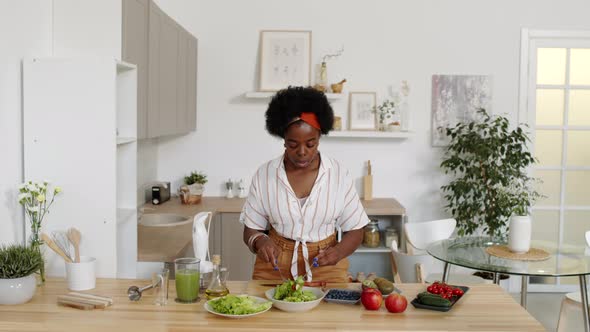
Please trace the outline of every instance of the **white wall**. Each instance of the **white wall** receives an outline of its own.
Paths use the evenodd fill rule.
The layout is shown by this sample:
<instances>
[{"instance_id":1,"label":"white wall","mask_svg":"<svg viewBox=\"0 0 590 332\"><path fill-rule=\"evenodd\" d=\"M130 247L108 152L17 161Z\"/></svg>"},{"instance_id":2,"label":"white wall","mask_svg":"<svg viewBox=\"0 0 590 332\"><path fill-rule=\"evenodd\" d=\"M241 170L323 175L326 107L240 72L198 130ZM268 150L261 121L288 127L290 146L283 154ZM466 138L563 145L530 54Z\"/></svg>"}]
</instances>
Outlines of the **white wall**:
<instances>
[{"instance_id":1,"label":"white wall","mask_svg":"<svg viewBox=\"0 0 590 332\"><path fill-rule=\"evenodd\" d=\"M16 199L17 187L22 181L22 138L21 59L26 56L39 55L47 55L51 53L51 2L44 0L31 0L9 1L1 0L0 5L0 40L2 44L0 48L0 191L0 244L7 243L20 242L23 238L23 217L22 210Z\"/></svg>"},{"instance_id":2,"label":"white wall","mask_svg":"<svg viewBox=\"0 0 590 332\"><path fill-rule=\"evenodd\" d=\"M2 160L0 164L0 244L22 241L24 225L22 210L16 199L18 185L23 181L22 148L22 93L21 64L22 58L54 55L61 57L95 55L121 58L121 0L0 0L0 40L2 44L0 55L0 149ZM148 185L157 179L157 140L145 140L138 143L138 194ZM138 203L143 202L143 196L138 195Z\"/></svg>"},{"instance_id":3,"label":"white wall","mask_svg":"<svg viewBox=\"0 0 590 332\"><path fill-rule=\"evenodd\" d=\"M122 7L121 0L52 0L54 5L52 14L54 18L53 39L54 55L70 57L80 55L91 55L112 57L121 59L122 21Z\"/></svg>"},{"instance_id":4,"label":"white wall","mask_svg":"<svg viewBox=\"0 0 590 332\"><path fill-rule=\"evenodd\" d=\"M320 150L340 160L359 178L363 172L363 161L372 160L374 176L374 197L394 197L407 207L411 221L430 219L444 215L439 187L444 182L438 167L441 150L430 146L430 120L431 74L484 74L493 76L493 112L508 113L512 121L517 119L520 39L521 28L570 29L590 29L587 14L590 10L590 2L583 0L553 1L549 0L493 1L448 0L362 1L311 0L291 1L229 1L156 0L161 8L199 39L197 123L197 131L183 137L160 140L158 172L159 179L172 181L178 186L183 175L194 169L203 170L209 177L206 195L223 195L223 181L230 177L249 179L258 165L282 152L282 142L272 139L264 130L264 114L266 102L243 99L242 93L256 89L259 31L265 29L289 29L312 30L312 63L319 63L322 55L345 46L343 57L328 63L329 80L333 82L347 77L345 91L377 91L379 101L386 96L390 85L408 80L411 87L410 99L411 125L417 135L405 141L322 140ZM347 100L333 102L336 114L347 113Z\"/></svg>"}]
</instances>

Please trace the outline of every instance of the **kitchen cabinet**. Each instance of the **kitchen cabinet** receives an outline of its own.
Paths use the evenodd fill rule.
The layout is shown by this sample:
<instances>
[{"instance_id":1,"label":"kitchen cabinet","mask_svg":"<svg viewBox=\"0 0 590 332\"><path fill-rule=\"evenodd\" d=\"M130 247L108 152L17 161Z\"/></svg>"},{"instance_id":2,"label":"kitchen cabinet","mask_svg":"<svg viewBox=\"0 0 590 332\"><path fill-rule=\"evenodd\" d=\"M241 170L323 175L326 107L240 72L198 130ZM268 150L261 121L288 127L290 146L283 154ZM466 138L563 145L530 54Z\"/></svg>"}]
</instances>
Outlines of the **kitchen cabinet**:
<instances>
[{"instance_id":1,"label":"kitchen cabinet","mask_svg":"<svg viewBox=\"0 0 590 332\"><path fill-rule=\"evenodd\" d=\"M123 4L122 13L123 17L122 24L122 60L137 65L137 135L139 139L148 138L148 119L147 106L148 98L147 94L148 90L148 26L149 4L149 0L123 0Z\"/></svg>"},{"instance_id":2,"label":"kitchen cabinet","mask_svg":"<svg viewBox=\"0 0 590 332\"><path fill-rule=\"evenodd\" d=\"M138 128L139 138L151 138L168 135L184 134L196 130L196 113L197 39L187 31L165 13L152 0L123 0L123 40L122 51L124 61L138 64Z\"/></svg>"},{"instance_id":3,"label":"kitchen cabinet","mask_svg":"<svg viewBox=\"0 0 590 332\"><path fill-rule=\"evenodd\" d=\"M248 249L243 242L243 226L239 221L239 213L232 213L225 212L214 215L210 229L209 238L209 247L211 255L220 253L223 267L227 267L229 272L229 279L234 280L251 280L254 264L256 257Z\"/></svg>"},{"instance_id":4,"label":"kitchen cabinet","mask_svg":"<svg viewBox=\"0 0 590 332\"><path fill-rule=\"evenodd\" d=\"M405 208L394 199L376 198L370 201L361 201L370 219L378 219L381 232L381 245L376 248L368 248L361 245L349 258L350 262L349 270L355 278L358 271L367 274L374 271L380 276L392 279L391 266L391 249L385 246L383 239L387 227L395 228L399 236L398 243L405 243L402 226L406 218ZM210 243L211 254L220 253L222 257L222 265L229 267L231 280L250 280L256 256L249 251L243 242L243 226L239 221L239 214L237 210L236 213L227 212L219 213L211 226Z\"/></svg>"},{"instance_id":5,"label":"kitchen cabinet","mask_svg":"<svg viewBox=\"0 0 590 332\"><path fill-rule=\"evenodd\" d=\"M172 213L192 217L200 212L208 211L213 212L213 217L209 231L209 246L210 254L220 254L222 258L222 265L229 268L230 280L250 280L256 257L249 250L243 241L243 226L239 221L239 216L246 199L242 198L227 199L223 197L203 197L202 203L194 205L182 205L177 197L160 205L148 205L152 211L149 213ZM367 273L374 272L381 276L391 278L391 250L385 247L383 240L379 248L371 248L359 247L357 251L350 256L350 270L354 276L360 271ZM406 218L405 209L398 201L392 198L376 198L370 201L360 201L371 219L378 219L382 232L387 227L394 227L400 236L399 243L404 243L402 225ZM139 242L140 258L142 252L151 251L154 246L158 247L159 243L147 242ZM160 241L170 241L175 239L166 239L162 237ZM191 240L189 235L186 240L188 245ZM163 253L163 256L168 257L170 253ZM166 260L171 262L174 258Z\"/></svg>"},{"instance_id":6,"label":"kitchen cabinet","mask_svg":"<svg viewBox=\"0 0 590 332\"><path fill-rule=\"evenodd\" d=\"M35 181L49 179L64 190L57 198L42 230L47 233L75 226L82 232L81 254L96 257L96 277L135 277L135 266L137 259L137 124L136 111L137 67L111 58L95 57L78 57L74 58L36 58L23 61L23 117L24 179ZM50 250L46 250L48 276L64 276L64 262Z\"/></svg>"},{"instance_id":7,"label":"kitchen cabinet","mask_svg":"<svg viewBox=\"0 0 590 332\"><path fill-rule=\"evenodd\" d=\"M243 242L243 226L239 221L239 213L221 213L221 226L223 237L221 252L223 265L227 266L229 270L231 280L251 280L254 265L256 256L250 252Z\"/></svg>"}]
</instances>

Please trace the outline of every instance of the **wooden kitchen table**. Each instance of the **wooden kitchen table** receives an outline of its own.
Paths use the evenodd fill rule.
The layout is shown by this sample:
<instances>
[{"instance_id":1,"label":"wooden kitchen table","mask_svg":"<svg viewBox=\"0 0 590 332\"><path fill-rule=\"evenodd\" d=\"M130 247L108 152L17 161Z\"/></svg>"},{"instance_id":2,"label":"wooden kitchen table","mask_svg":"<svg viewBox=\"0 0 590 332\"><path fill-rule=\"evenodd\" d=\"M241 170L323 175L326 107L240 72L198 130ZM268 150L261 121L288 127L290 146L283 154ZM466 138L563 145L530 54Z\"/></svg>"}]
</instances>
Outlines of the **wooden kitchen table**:
<instances>
[{"instance_id":1,"label":"wooden kitchen table","mask_svg":"<svg viewBox=\"0 0 590 332\"><path fill-rule=\"evenodd\" d=\"M126 290L130 285L145 286L146 281L122 279L98 279L96 288L88 293L112 297L115 305L103 310L84 311L55 305L58 295L67 293L66 282L60 279L48 279L45 285L39 289L32 301L26 304L13 306L0 305L0 331L106 331L110 332L125 331L271 331L400 331L406 330L487 331L544 331L543 326L518 304L500 287L492 284L474 285L448 313L417 309L410 304L403 314L389 314L384 306L377 311L367 311L360 305L335 304L323 302L313 310L305 313L287 313L274 308L260 315L242 319L228 319L208 313L204 308L204 299L195 304L178 304L173 301L175 296L174 281L170 281L170 300L166 307L152 305L154 298L148 291L139 302L128 301ZM270 282L228 282L231 293L239 293L246 290L248 294L263 297L266 290L271 287L261 285ZM397 286L410 301L426 287L421 284L401 284ZM360 284L328 284L328 288L358 288Z\"/></svg>"}]
</instances>

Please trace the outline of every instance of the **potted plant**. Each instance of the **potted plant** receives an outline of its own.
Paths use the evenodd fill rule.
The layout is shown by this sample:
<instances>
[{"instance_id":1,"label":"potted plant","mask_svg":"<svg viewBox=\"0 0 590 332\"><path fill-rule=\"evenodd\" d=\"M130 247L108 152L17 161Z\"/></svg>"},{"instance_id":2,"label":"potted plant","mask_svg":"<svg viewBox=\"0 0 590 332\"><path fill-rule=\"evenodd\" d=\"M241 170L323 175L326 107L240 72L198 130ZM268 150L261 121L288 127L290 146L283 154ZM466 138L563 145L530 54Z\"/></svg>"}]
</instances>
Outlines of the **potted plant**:
<instances>
[{"instance_id":1,"label":"potted plant","mask_svg":"<svg viewBox=\"0 0 590 332\"><path fill-rule=\"evenodd\" d=\"M445 129L450 141L440 166L444 172L452 177L450 183L441 187L447 202L446 208L457 221L458 235L461 236L481 232L493 237L505 238L506 227L512 215L528 215L529 207L541 196L533 187L535 179L527 175L526 169L536 162L526 145L528 137L520 125L511 130L508 118L500 116L490 116L483 108L478 111L478 119L468 123L460 123L453 127Z\"/></svg>"},{"instance_id":2,"label":"potted plant","mask_svg":"<svg viewBox=\"0 0 590 332\"><path fill-rule=\"evenodd\" d=\"M184 177L185 186L181 187L181 198L183 204L196 204L200 202L204 188L204 184L208 183L207 177L204 173L200 172L193 171L189 175Z\"/></svg>"},{"instance_id":3,"label":"potted plant","mask_svg":"<svg viewBox=\"0 0 590 332\"><path fill-rule=\"evenodd\" d=\"M400 128L399 121L392 121L393 117L396 113L396 103L392 100L387 99L382 102L382 104L374 107L373 108L372 112L378 116L379 122L379 130L382 131L388 130L389 131L394 131Z\"/></svg>"},{"instance_id":4,"label":"potted plant","mask_svg":"<svg viewBox=\"0 0 590 332\"><path fill-rule=\"evenodd\" d=\"M40 270L43 263L43 259L41 254L35 247L20 245L12 245L0 247L0 304L20 304L28 302L34 295L36 288L36 279L34 273Z\"/></svg>"}]
</instances>

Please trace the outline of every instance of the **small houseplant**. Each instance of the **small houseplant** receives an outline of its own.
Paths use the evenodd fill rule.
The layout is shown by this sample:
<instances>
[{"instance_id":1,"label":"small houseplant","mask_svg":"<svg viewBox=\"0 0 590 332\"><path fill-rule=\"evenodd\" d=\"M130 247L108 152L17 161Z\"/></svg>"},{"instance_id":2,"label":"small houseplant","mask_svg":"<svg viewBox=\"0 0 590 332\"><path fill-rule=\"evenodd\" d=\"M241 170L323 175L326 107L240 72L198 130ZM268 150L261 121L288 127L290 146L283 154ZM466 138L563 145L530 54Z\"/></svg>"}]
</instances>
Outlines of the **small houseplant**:
<instances>
[{"instance_id":1,"label":"small houseplant","mask_svg":"<svg viewBox=\"0 0 590 332\"><path fill-rule=\"evenodd\" d=\"M196 204L200 202L204 188L204 184L206 184L208 180L206 175L202 172L192 171L189 175L184 177L184 182L186 186L181 187L181 199L184 204Z\"/></svg>"},{"instance_id":2,"label":"small houseplant","mask_svg":"<svg viewBox=\"0 0 590 332\"><path fill-rule=\"evenodd\" d=\"M38 251L41 255L41 246L43 243L40 237L40 233L43 221L46 215L49 214L49 210L54 202L55 198L61 191L61 187L55 187L51 190L49 181L37 182L28 181L19 186L18 202L23 205L25 213L29 220L31 228L31 233L29 242L31 247ZM41 282L45 282L44 266L43 261L39 269Z\"/></svg>"},{"instance_id":3,"label":"small houseplant","mask_svg":"<svg viewBox=\"0 0 590 332\"><path fill-rule=\"evenodd\" d=\"M536 161L527 148L528 136L520 126L510 130L508 118L500 116L490 116L483 108L478 111L479 119L468 123L460 123L453 127L445 129L450 141L440 166L445 173L452 176L450 183L441 187L447 202L446 209L457 219L458 236L473 234L480 231L490 236L504 238L507 224L512 215L526 215L531 205L542 196L534 188L535 179L527 176L526 169Z\"/></svg>"},{"instance_id":4,"label":"small houseplant","mask_svg":"<svg viewBox=\"0 0 590 332\"><path fill-rule=\"evenodd\" d=\"M386 130L390 126L399 128L399 122L393 121L393 117L396 113L396 103L392 100L386 99L380 105L373 107L372 112L378 116L379 126L379 130Z\"/></svg>"},{"instance_id":5,"label":"small houseplant","mask_svg":"<svg viewBox=\"0 0 590 332\"><path fill-rule=\"evenodd\" d=\"M44 262L41 253L34 247L22 245L11 245L0 247L0 304L19 304L28 302L34 295L36 288L36 279L34 273L38 271Z\"/></svg>"}]
</instances>

